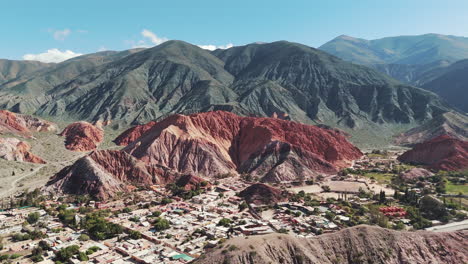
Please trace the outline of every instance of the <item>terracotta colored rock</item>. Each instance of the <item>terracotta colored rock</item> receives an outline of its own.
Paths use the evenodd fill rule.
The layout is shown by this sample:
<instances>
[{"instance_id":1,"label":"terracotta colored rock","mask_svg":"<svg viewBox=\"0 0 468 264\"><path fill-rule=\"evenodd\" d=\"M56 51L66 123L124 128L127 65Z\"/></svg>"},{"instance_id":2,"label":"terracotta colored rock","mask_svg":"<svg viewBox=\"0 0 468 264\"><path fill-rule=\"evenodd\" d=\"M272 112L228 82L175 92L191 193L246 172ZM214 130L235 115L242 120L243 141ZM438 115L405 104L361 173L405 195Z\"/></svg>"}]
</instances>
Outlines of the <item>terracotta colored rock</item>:
<instances>
[{"instance_id":1,"label":"terracotta colored rock","mask_svg":"<svg viewBox=\"0 0 468 264\"><path fill-rule=\"evenodd\" d=\"M288 193L281 190L262 183L255 183L245 189L239 193L239 196L245 199L249 203L253 203L257 205L273 205L279 202L283 202L288 200Z\"/></svg>"},{"instance_id":2,"label":"terracotta colored rock","mask_svg":"<svg viewBox=\"0 0 468 264\"><path fill-rule=\"evenodd\" d=\"M148 165L141 161L124 152L116 150L103 150L101 151L95 151L75 162L73 165L66 167L50 179L46 186L46 190L71 194L88 194L100 200L105 200L115 196L119 192L125 192L129 191L129 186L138 186L147 187L157 184L164 184L175 181L180 175L166 168L155 165Z\"/></svg>"},{"instance_id":3,"label":"terracotta colored rock","mask_svg":"<svg viewBox=\"0 0 468 264\"><path fill-rule=\"evenodd\" d=\"M181 115L173 115L155 124L139 138L128 145L124 150L149 164L159 164L185 174L191 174L209 177L227 173L248 173L258 177L267 182L295 181L314 177L320 174L330 174L335 173L340 169L349 166L353 160L362 156L361 151L350 143L339 131L273 118L243 117L227 112L216 111L187 116Z\"/></svg>"},{"instance_id":4,"label":"terracotta colored rock","mask_svg":"<svg viewBox=\"0 0 468 264\"><path fill-rule=\"evenodd\" d=\"M456 171L468 169L468 141L464 141L444 135L422 143L416 144L414 148L402 154L398 159L403 162L421 164L426 166L431 169L437 170Z\"/></svg>"},{"instance_id":5,"label":"terracotta colored rock","mask_svg":"<svg viewBox=\"0 0 468 264\"><path fill-rule=\"evenodd\" d=\"M0 133L11 133L20 136L27 137L31 137L33 132L53 132L57 130L57 126L54 123L37 118L27 115L18 114L8 111L4 110L0 110Z\"/></svg>"},{"instance_id":6,"label":"terracotta colored rock","mask_svg":"<svg viewBox=\"0 0 468 264\"><path fill-rule=\"evenodd\" d=\"M29 162L34 163L43 164L47 163L44 160L30 152L31 148L29 144L16 138L0 138L0 157L6 160L15 161Z\"/></svg>"},{"instance_id":7,"label":"terracotta colored rock","mask_svg":"<svg viewBox=\"0 0 468 264\"><path fill-rule=\"evenodd\" d=\"M151 121L146 124L142 125L138 125L126 130L114 140L115 143L120 146L126 146L130 143L134 141L144 134L147 131L153 127L156 123L156 121Z\"/></svg>"},{"instance_id":8,"label":"terracotta colored rock","mask_svg":"<svg viewBox=\"0 0 468 264\"><path fill-rule=\"evenodd\" d=\"M87 122L76 122L69 125L60 133L60 136L65 136L65 146L68 150L75 151L88 151L96 149L98 145L102 142L104 135L103 130Z\"/></svg>"}]
</instances>

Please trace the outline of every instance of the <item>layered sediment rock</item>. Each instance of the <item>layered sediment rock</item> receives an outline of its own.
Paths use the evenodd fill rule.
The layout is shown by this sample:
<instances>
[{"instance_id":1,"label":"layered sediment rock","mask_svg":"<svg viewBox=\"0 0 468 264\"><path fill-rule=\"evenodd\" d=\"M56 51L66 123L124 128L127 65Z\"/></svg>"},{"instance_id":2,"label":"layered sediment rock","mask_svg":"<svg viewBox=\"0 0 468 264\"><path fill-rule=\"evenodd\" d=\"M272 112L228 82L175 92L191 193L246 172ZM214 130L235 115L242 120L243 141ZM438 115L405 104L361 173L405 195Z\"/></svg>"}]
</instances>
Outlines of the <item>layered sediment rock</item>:
<instances>
[{"instance_id":1,"label":"layered sediment rock","mask_svg":"<svg viewBox=\"0 0 468 264\"><path fill-rule=\"evenodd\" d=\"M353 160L363 155L360 150L347 141L346 137L338 131L274 118L241 117L223 110L186 116L182 115L173 115L155 124L139 138L128 145L124 150L149 164L159 164L182 173L211 177L228 173L246 173L258 177L263 181L270 182L294 181L313 178L319 174L329 174L336 173L339 169L349 166Z\"/></svg>"},{"instance_id":2,"label":"layered sediment rock","mask_svg":"<svg viewBox=\"0 0 468 264\"><path fill-rule=\"evenodd\" d=\"M50 191L57 191L70 194L88 194L99 199L104 200L114 197L119 192L125 192L129 190L129 186L141 186L147 187L156 184L165 184L172 181L181 176L162 166L148 165L141 161L124 152L116 150L103 150L101 151L95 151L75 162L73 165L66 167L49 180L46 189Z\"/></svg>"},{"instance_id":3,"label":"layered sediment rock","mask_svg":"<svg viewBox=\"0 0 468 264\"><path fill-rule=\"evenodd\" d=\"M428 141L415 145L414 148L402 154L398 159L403 162L418 164L424 165L431 169L437 170L456 171L468 169L468 141L464 141L450 137L450 136L443 135Z\"/></svg>"},{"instance_id":4,"label":"layered sediment rock","mask_svg":"<svg viewBox=\"0 0 468 264\"><path fill-rule=\"evenodd\" d=\"M28 162L42 164L47 163L43 159L35 155L30 152L31 148L29 144L16 138L0 138L0 157L6 160L15 161Z\"/></svg>"},{"instance_id":5,"label":"layered sediment rock","mask_svg":"<svg viewBox=\"0 0 468 264\"><path fill-rule=\"evenodd\" d=\"M151 121L143 125L138 125L128 129L118 136L114 141L117 145L122 146L126 146L130 143L134 141L144 134L147 131L153 127L156 123L155 121Z\"/></svg>"},{"instance_id":6,"label":"layered sediment rock","mask_svg":"<svg viewBox=\"0 0 468 264\"><path fill-rule=\"evenodd\" d=\"M76 122L67 126L59 135L65 137L65 146L68 150L75 151L88 151L96 149L97 147L102 141L104 137L104 133L103 130L87 122Z\"/></svg>"},{"instance_id":7,"label":"layered sediment rock","mask_svg":"<svg viewBox=\"0 0 468 264\"><path fill-rule=\"evenodd\" d=\"M0 110L0 134L9 133L24 137L31 137L33 132L53 132L57 130L57 124L34 117L27 115L18 114L8 111L4 110Z\"/></svg>"}]
</instances>

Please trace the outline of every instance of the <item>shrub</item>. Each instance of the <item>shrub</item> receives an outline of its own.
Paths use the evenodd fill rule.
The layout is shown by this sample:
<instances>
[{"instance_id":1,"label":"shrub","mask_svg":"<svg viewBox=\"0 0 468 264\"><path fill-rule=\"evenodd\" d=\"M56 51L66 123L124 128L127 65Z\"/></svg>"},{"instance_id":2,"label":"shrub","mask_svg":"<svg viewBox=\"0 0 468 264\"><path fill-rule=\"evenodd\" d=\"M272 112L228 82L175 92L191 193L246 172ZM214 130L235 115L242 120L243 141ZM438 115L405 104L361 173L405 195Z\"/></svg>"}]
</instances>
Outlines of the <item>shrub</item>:
<instances>
[{"instance_id":1,"label":"shrub","mask_svg":"<svg viewBox=\"0 0 468 264\"><path fill-rule=\"evenodd\" d=\"M229 227L232 221L230 219L226 218L222 218L218 223L217 225L220 226Z\"/></svg>"},{"instance_id":2,"label":"shrub","mask_svg":"<svg viewBox=\"0 0 468 264\"><path fill-rule=\"evenodd\" d=\"M39 220L40 216L41 215L37 212L32 212L34 213L30 213L27 217L27 222L30 224L34 224Z\"/></svg>"},{"instance_id":3,"label":"shrub","mask_svg":"<svg viewBox=\"0 0 468 264\"><path fill-rule=\"evenodd\" d=\"M85 234L81 234L78 238L79 241L87 241L91 238L89 236Z\"/></svg>"}]
</instances>

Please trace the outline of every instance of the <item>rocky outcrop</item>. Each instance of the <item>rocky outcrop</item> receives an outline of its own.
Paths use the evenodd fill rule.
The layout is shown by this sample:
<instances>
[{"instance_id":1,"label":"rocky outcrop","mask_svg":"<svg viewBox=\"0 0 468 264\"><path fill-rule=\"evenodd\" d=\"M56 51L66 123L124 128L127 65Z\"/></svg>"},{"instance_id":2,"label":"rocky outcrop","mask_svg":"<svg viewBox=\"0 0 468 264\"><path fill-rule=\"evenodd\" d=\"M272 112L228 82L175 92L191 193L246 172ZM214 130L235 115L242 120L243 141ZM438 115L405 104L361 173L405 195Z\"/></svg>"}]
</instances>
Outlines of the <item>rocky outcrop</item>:
<instances>
[{"instance_id":1,"label":"rocky outcrop","mask_svg":"<svg viewBox=\"0 0 468 264\"><path fill-rule=\"evenodd\" d=\"M98 145L102 142L104 135L103 130L87 122L76 122L67 126L59 135L65 137L65 146L68 150L75 151L88 151L96 149Z\"/></svg>"},{"instance_id":2,"label":"rocky outcrop","mask_svg":"<svg viewBox=\"0 0 468 264\"><path fill-rule=\"evenodd\" d=\"M159 164L185 174L191 174L209 177L214 177L220 174L233 173L246 173L259 177L262 181L269 182L295 181L314 177L319 174L329 174L336 173L339 169L349 166L353 160L362 156L361 151L350 143L340 132L336 131L279 119L271 118L242 117L228 112L217 111L186 116L182 115L173 115L157 123L142 136L128 145L124 150L149 164Z\"/></svg>"},{"instance_id":3,"label":"rocky outcrop","mask_svg":"<svg viewBox=\"0 0 468 264\"><path fill-rule=\"evenodd\" d=\"M286 201L289 195L287 192L281 190L262 183L255 183L245 189L239 193L239 196L245 199L247 203L252 203L258 205L273 205L280 202Z\"/></svg>"},{"instance_id":4,"label":"rocky outcrop","mask_svg":"<svg viewBox=\"0 0 468 264\"><path fill-rule=\"evenodd\" d=\"M227 241L219 247L207 253L194 261L194 264L215 264L219 263L242 264L258 264L279 263L288 264L309 263L331 264L338 263L374 263L391 264L416 263L421 264L444 263L468 263L468 244L467 239L468 231L462 231L446 233L438 233L425 231L413 232L396 231L373 226L362 225L345 229L334 233L317 236L310 239L281 234L273 234L257 236L251 236L247 239L243 237L238 237Z\"/></svg>"},{"instance_id":5,"label":"rocky outcrop","mask_svg":"<svg viewBox=\"0 0 468 264\"><path fill-rule=\"evenodd\" d=\"M181 175L183 176L179 177L175 183L177 186L182 188L186 191L194 190L198 188L208 188L212 185L202 178L194 175Z\"/></svg>"},{"instance_id":6,"label":"rocky outcrop","mask_svg":"<svg viewBox=\"0 0 468 264\"><path fill-rule=\"evenodd\" d=\"M437 117L422 125L409 130L396 136L394 142L399 145L412 145L423 142L428 141L436 137L443 135L447 135L461 140L468 141L468 116L461 114L457 112L447 112Z\"/></svg>"},{"instance_id":7,"label":"rocky outcrop","mask_svg":"<svg viewBox=\"0 0 468 264\"><path fill-rule=\"evenodd\" d=\"M456 171L468 169L468 141L464 141L452 138L452 137L444 135L422 143L415 145L414 148L404 153L397 159L404 162L424 165L431 169L437 170Z\"/></svg>"},{"instance_id":8,"label":"rocky outcrop","mask_svg":"<svg viewBox=\"0 0 468 264\"><path fill-rule=\"evenodd\" d=\"M29 144L16 138L0 138L0 158L7 160L14 161L28 162L42 164L47 163L43 159L35 155L30 152L31 148Z\"/></svg>"},{"instance_id":9,"label":"rocky outcrop","mask_svg":"<svg viewBox=\"0 0 468 264\"><path fill-rule=\"evenodd\" d=\"M400 178L404 181L410 182L412 181L416 181L420 178L426 178L434 175L433 173L423 168L413 168L409 170L404 172L400 175Z\"/></svg>"},{"instance_id":10,"label":"rocky outcrop","mask_svg":"<svg viewBox=\"0 0 468 264\"><path fill-rule=\"evenodd\" d=\"M126 146L130 143L134 141L144 134L147 131L153 127L156 123L155 121L151 121L143 125L138 125L128 129L118 136L114 141L117 145L122 146Z\"/></svg>"},{"instance_id":11,"label":"rocky outcrop","mask_svg":"<svg viewBox=\"0 0 468 264\"><path fill-rule=\"evenodd\" d=\"M54 176L50 180L46 185L46 190L71 194L88 194L100 200L105 200L113 197L119 192L125 192L129 190L129 186L135 186L148 187L155 184L164 184L175 181L180 175L177 174L164 167L155 165L149 165L139 160L124 152L115 150L103 150L101 151L95 151L77 161L72 165L64 168Z\"/></svg>"},{"instance_id":12,"label":"rocky outcrop","mask_svg":"<svg viewBox=\"0 0 468 264\"><path fill-rule=\"evenodd\" d=\"M27 115L18 114L8 111L4 110L0 110L0 134L9 133L19 136L28 137L32 137L32 132L53 132L57 130L57 124L34 117Z\"/></svg>"}]
</instances>

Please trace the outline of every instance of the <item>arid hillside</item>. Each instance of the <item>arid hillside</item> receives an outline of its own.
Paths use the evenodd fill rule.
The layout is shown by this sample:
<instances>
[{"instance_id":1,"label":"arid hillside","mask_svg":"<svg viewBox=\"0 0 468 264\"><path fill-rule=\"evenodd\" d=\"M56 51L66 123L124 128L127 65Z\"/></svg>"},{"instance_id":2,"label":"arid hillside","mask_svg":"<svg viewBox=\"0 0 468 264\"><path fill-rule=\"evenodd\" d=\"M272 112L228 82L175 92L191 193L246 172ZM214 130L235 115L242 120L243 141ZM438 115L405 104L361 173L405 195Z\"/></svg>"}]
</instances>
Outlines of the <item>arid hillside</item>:
<instances>
[{"instance_id":1,"label":"arid hillside","mask_svg":"<svg viewBox=\"0 0 468 264\"><path fill-rule=\"evenodd\" d=\"M370 263L374 264L383 263L387 264L408 263L428 264L439 263L468 263L468 248L467 231L449 233L419 232L407 232L395 231L378 227L361 225L356 227L348 228L338 232L318 236L310 239L281 234L272 234L260 236L240 237L229 240L198 259L194 264L216 264L220 263L239 264L265 264L272 263L295 264L307 264Z\"/></svg>"}]
</instances>

